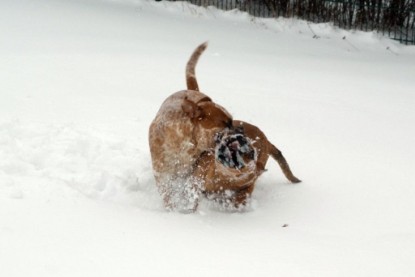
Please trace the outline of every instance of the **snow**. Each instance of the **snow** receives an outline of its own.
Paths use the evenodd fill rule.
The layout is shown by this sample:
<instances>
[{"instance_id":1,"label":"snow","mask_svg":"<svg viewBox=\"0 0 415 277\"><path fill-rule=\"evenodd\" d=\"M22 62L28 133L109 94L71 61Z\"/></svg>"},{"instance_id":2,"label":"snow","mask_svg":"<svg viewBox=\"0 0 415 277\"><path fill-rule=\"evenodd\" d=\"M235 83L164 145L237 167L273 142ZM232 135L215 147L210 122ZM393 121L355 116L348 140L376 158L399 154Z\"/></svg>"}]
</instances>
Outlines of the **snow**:
<instances>
[{"instance_id":1,"label":"snow","mask_svg":"<svg viewBox=\"0 0 415 277\"><path fill-rule=\"evenodd\" d=\"M415 47L402 45L373 33L340 30L328 24L311 24L293 19L255 19L236 11L223 12L210 7L206 9L179 2L74 0L2 0L0 6L0 276L288 276L412 276L415 268L415 187L411 176L415 167L415 150L413 146L415 115ZM206 40L210 43L196 70L201 89L236 117L259 126L273 143L282 150L293 171L304 182L294 185L285 180L276 163L270 159L267 171L259 180L250 206L242 212L225 211L204 199L196 214L169 213L164 210L153 179L147 136L150 123L165 98L185 87L184 72L186 61L195 47Z\"/></svg>"}]
</instances>

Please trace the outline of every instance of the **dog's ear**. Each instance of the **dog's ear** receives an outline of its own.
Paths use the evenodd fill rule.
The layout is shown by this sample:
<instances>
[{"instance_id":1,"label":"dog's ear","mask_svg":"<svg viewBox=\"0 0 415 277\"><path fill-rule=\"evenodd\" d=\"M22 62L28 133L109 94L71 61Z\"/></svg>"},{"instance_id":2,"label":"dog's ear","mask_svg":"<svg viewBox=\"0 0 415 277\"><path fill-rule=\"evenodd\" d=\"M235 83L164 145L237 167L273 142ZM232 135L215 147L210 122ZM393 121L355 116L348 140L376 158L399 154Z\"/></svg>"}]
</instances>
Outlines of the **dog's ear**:
<instances>
[{"instance_id":1,"label":"dog's ear","mask_svg":"<svg viewBox=\"0 0 415 277\"><path fill-rule=\"evenodd\" d=\"M198 106L198 105L191 101L186 98L183 101L182 105L182 109L184 113L190 117L192 119L196 118L200 118L203 116L203 112L202 108Z\"/></svg>"}]
</instances>

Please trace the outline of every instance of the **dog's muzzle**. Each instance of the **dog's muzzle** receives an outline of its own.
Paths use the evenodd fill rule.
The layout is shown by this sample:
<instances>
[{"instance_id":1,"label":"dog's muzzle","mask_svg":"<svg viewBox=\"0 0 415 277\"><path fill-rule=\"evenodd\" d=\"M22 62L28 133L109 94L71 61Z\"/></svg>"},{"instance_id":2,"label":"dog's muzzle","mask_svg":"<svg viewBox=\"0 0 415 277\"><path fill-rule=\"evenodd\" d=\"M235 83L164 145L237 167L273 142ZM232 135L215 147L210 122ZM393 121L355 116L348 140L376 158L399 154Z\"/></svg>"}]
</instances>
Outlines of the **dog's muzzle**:
<instances>
[{"instance_id":1,"label":"dog's muzzle","mask_svg":"<svg viewBox=\"0 0 415 277\"><path fill-rule=\"evenodd\" d=\"M216 144L215 151L215 156L216 160L223 164L224 166L232 168L240 169L244 167L246 163L256 159L256 153L254 148L252 147L250 139L245 136L242 128L230 129L227 128L223 131L216 134L215 139Z\"/></svg>"}]
</instances>

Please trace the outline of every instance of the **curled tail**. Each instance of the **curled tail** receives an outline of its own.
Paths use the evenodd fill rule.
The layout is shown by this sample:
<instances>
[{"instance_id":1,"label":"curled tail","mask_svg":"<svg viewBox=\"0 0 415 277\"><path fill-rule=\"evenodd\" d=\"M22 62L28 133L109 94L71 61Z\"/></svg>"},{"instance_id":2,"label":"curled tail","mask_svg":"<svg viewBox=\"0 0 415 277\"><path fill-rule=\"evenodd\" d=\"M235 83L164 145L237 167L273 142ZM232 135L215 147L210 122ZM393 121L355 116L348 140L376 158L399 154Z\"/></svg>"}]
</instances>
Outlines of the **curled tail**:
<instances>
[{"instance_id":1,"label":"curled tail","mask_svg":"<svg viewBox=\"0 0 415 277\"><path fill-rule=\"evenodd\" d=\"M294 176L284 156L283 156L281 151L276 148L273 144L269 143L270 145L270 154L278 163L280 167L287 179L293 183L297 183L301 182L301 180Z\"/></svg>"},{"instance_id":2,"label":"curled tail","mask_svg":"<svg viewBox=\"0 0 415 277\"><path fill-rule=\"evenodd\" d=\"M199 91L198 83L197 82L195 72L195 68L200 56L204 51L207 47L208 43L206 42L197 47L191 56L187 64L186 69L186 77L187 89L190 90Z\"/></svg>"}]
</instances>

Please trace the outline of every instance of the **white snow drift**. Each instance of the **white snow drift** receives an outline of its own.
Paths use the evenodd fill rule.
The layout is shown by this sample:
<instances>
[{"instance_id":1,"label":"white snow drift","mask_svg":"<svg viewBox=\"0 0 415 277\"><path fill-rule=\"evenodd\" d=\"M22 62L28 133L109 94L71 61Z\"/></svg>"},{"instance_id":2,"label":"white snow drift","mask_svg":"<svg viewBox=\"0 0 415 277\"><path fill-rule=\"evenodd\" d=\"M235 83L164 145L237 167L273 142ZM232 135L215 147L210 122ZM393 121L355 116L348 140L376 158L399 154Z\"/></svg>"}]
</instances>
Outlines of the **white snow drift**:
<instances>
[{"instance_id":1,"label":"white snow drift","mask_svg":"<svg viewBox=\"0 0 415 277\"><path fill-rule=\"evenodd\" d=\"M343 31L328 24L311 24L293 19L256 19L236 11L224 12L211 8L200 8L180 2L126 1L2 0L0 7L0 276L385 276L411 276L415 270L415 188L412 175L415 164L413 141L415 134L415 47L402 45L373 33ZM270 160L267 173L261 176L250 206L242 212L225 211L205 200L196 214L186 215L165 212L154 184L147 140L148 126L162 102L168 95L185 87L184 66L194 47L207 39L211 43L196 69L201 90L227 108L235 117L256 124L282 150L293 170L304 182L294 186L284 179L276 163Z\"/></svg>"}]
</instances>

